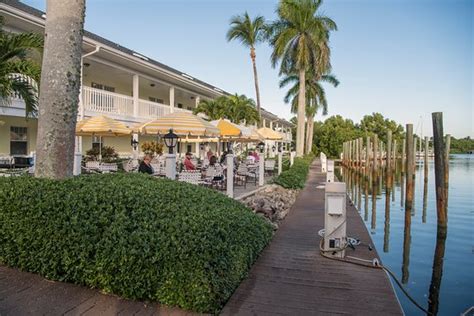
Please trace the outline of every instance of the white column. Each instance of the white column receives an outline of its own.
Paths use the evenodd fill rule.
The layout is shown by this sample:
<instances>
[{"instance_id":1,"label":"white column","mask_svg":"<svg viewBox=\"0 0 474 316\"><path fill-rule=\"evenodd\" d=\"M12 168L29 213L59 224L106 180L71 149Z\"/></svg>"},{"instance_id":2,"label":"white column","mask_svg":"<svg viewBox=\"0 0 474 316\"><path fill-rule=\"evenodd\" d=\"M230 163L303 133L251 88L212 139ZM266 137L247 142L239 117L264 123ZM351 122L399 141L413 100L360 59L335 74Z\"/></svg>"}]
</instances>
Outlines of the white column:
<instances>
[{"instance_id":1,"label":"white column","mask_svg":"<svg viewBox=\"0 0 474 316\"><path fill-rule=\"evenodd\" d=\"M176 155L174 154L167 154L166 159L166 166L165 164L166 172L166 177L169 179L175 180L176 178Z\"/></svg>"},{"instance_id":2,"label":"white column","mask_svg":"<svg viewBox=\"0 0 474 316\"><path fill-rule=\"evenodd\" d=\"M266 127L266 119L264 118L262 119L263 121L262 127Z\"/></svg>"},{"instance_id":3,"label":"white column","mask_svg":"<svg viewBox=\"0 0 474 316\"><path fill-rule=\"evenodd\" d=\"M234 175L233 171L234 167L234 163L233 159L234 157L232 153L230 153L226 155L226 163L227 167L226 182L227 180L226 192L227 196L233 198L234 194L233 189L233 181Z\"/></svg>"},{"instance_id":4,"label":"white column","mask_svg":"<svg viewBox=\"0 0 474 316\"><path fill-rule=\"evenodd\" d=\"M280 152L282 151L278 152L278 174L279 176L282 172L282 152Z\"/></svg>"},{"instance_id":5,"label":"white column","mask_svg":"<svg viewBox=\"0 0 474 316\"><path fill-rule=\"evenodd\" d=\"M273 129L273 121L270 121L270 129Z\"/></svg>"},{"instance_id":6,"label":"white column","mask_svg":"<svg viewBox=\"0 0 474 316\"><path fill-rule=\"evenodd\" d=\"M174 112L175 100L175 90L173 86L170 86L169 91L170 108L170 112L172 113Z\"/></svg>"},{"instance_id":7,"label":"white column","mask_svg":"<svg viewBox=\"0 0 474 316\"><path fill-rule=\"evenodd\" d=\"M134 117L138 117L139 110L138 105L139 107L139 77L136 73L135 75L134 73L132 83L133 87L132 91L133 101L133 115Z\"/></svg>"},{"instance_id":8,"label":"white column","mask_svg":"<svg viewBox=\"0 0 474 316\"><path fill-rule=\"evenodd\" d=\"M292 151L290 153L290 165L291 167L294 163L294 159L296 152Z\"/></svg>"},{"instance_id":9,"label":"white column","mask_svg":"<svg viewBox=\"0 0 474 316\"><path fill-rule=\"evenodd\" d=\"M81 147L80 141L80 137L75 137L75 149L73 167L73 175L80 175L81 173L82 151L81 153L80 148L81 150L80 145Z\"/></svg>"},{"instance_id":10,"label":"white column","mask_svg":"<svg viewBox=\"0 0 474 316\"><path fill-rule=\"evenodd\" d=\"M264 184L264 164L265 156L262 152L259 161L259 176L258 174L259 180L259 186L263 186Z\"/></svg>"},{"instance_id":11,"label":"white column","mask_svg":"<svg viewBox=\"0 0 474 316\"><path fill-rule=\"evenodd\" d=\"M197 142L195 144L195 156L200 159L200 144L201 143Z\"/></svg>"},{"instance_id":12,"label":"white column","mask_svg":"<svg viewBox=\"0 0 474 316\"><path fill-rule=\"evenodd\" d=\"M197 107L199 105L200 101L200 96L198 95L196 96L195 97L195 107Z\"/></svg>"}]
</instances>

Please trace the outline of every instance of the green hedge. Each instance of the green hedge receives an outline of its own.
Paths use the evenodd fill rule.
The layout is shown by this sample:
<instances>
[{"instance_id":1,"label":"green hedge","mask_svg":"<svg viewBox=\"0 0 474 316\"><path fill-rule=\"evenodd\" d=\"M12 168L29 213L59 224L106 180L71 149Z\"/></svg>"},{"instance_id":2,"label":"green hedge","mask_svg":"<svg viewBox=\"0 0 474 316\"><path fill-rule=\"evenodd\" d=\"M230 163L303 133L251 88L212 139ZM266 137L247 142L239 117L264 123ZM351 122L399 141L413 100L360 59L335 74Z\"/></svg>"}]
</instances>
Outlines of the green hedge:
<instances>
[{"instance_id":1,"label":"green hedge","mask_svg":"<svg viewBox=\"0 0 474 316\"><path fill-rule=\"evenodd\" d=\"M152 300L200 312L217 312L246 275L250 267L272 236L272 229L266 222L241 204L217 192L188 184L136 174L82 176L60 181L24 177L14 178L0 178L0 263L40 274L50 279L76 283L114 293L126 298Z\"/></svg>"},{"instance_id":2,"label":"green hedge","mask_svg":"<svg viewBox=\"0 0 474 316\"><path fill-rule=\"evenodd\" d=\"M288 170L284 171L275 179L275 183L280 185L288 189L300 189L304 188L309 170L310 165L314 158L314 155L308 155L301 158L295 158L294 163Z\"/></svg>"}]
</instances>

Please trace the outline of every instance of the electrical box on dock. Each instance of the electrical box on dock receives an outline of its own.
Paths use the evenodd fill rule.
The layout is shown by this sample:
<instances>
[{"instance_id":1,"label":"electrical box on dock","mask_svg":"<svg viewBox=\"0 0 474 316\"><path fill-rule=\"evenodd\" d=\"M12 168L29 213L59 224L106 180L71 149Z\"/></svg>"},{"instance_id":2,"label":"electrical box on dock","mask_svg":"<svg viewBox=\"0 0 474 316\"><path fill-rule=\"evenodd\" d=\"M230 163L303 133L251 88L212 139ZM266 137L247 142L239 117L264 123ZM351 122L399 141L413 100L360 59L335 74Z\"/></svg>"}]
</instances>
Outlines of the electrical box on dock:
<instances>
[{"instance_id":1,"label":"electrical box on dock","mask_svg":"<svg viewBox=\"0 0 474 316\"><path fill-rule=\"evenodd\" d=\"M326 172L327 157L322 151L320 154L321 170L321 172L324 173Z\"/></svg>"},{"instance_id":2,"label":"electrical box on dock","mask_svg":"<svg viewBox=\"0 0 474 316\"><path fill-rule=\"evenodd\" d=\"M327 160L327 169L326 178L326 182L334 182L334 161L332 160Z\"/></svg>"},{"instance_id":3,"label":"electrical box on dock","mask_svg":"<svg viewBox=\"0 0 474 316\"><path fill-rule=\"evenodd\" d=\"M331 255L335 257L343 258L345 253L344 249L345 249L347 243L346 226L346 184L342 182L327 182L325 188L325 231L324 236L323 249L327 255Z\"/></svg>"}]
</instances>

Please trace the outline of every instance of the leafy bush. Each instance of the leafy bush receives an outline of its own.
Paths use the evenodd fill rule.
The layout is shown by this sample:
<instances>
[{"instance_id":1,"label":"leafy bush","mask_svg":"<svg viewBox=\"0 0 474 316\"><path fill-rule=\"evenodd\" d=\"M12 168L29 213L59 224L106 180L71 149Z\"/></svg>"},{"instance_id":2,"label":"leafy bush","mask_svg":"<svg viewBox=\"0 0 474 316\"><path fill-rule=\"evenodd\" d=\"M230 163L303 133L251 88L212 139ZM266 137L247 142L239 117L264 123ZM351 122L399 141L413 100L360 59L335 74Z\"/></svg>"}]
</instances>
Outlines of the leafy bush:
<instances>
[{"instance_id":1,"label":"leafy bush","mask_svg":"<svg viewBox=\"0 0 474 316\"><path fill-rule=\"evenodd\" d=\"M143 143L142 143L141 147L142 151L146 154L155 155L161 155L163 152L163 148L164 144L160 142L151 141L147 141Z\"/></svg>"},{"instance_id":2,"label":"leafy bush","mask_svg":"<svg viewBox=\"0 0 474 316\"><path fill-rule=\"evenodd\" d=\"M272 235L272 229L266 222L241 204L218 192L184 183L137 174L109 174L81 176L60 181L28 177L0 178L0 263L41 274L49 279L71 282L96 288L128 298L152 300L200 312L216 312L234 291Z\"/></svg>"},{"instance_id":3,"label":"leafy bush","mask_svg":"<svg viewBox=\"0 0 474 316\"><path fill-rule=\"evenodd\" d=\"M86 157L85 157L87 161L92 160L98 160L99 158L99 154L101 154L103 163L104 162L115 162L118 158L118 153L116 152L114 147L108 146L102 146L101 152L100 150L99 152L99 147L95 147L90 149L86 152Z\"/></svg>"},{"instance_id":4,"label":"leafy bush","mask_svg":"<svg viewBox=\"0 0 474 316\"><path fill-rule=\"evenodd\" d=\"M301 158L295 158L294 163L288 170L284 171L276 178L274 182L288 189L300 189L304 188L309 170L310 165L314 158L314 155L308 155Z\"/></svg>"}]
</instances>

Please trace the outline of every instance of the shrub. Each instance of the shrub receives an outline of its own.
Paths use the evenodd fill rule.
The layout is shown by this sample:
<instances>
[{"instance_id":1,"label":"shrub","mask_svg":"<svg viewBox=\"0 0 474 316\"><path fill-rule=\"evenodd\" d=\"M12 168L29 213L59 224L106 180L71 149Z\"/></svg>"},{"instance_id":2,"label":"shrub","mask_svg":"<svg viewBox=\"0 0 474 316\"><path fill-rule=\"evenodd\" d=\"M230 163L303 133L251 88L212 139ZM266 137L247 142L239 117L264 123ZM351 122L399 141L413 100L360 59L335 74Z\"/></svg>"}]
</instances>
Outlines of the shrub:
<instances>
[{"instance_id":1,"label":"shrub","mask_svg":"<svg viewBox=\"0 0 474 316\"><path fill-rule=\"evenodd\" d=\"M177 306L199 312L216 312L229 297L247 273L251 265L271 238L272 229L266 222L241 204L218 192L184 183L137 174L110 174L81 176L60 181L28 177L0 178L0 263L41 274L49 279L71 282L96 288L128 298L135 299L156 300L164 304Z\"/></svg>"},{"instance_id":2,"label":"shrub","mask_svg":"<svg viewBox=\"0 0 474 316\"><path fill-rule=\"evenodd\" d=\"M274 182L288 189L300 189L304 188L309 170L310 165L314 158L314 155L308 155L301 158L295 158L294 163L288 170L284 171L276 178Z\"/></svg>"},{"instance_id":3,"label":"shrub","mask_svg":"<svg viewBox=\"0 0 474 316\"><path fill-rule=\"evenodd\" d=\"M163 148L164 144L160 142L151 141L147 141L143 143L142 143L141 147L142 151L146 154L155 155L161 155L163 152Z\"/></svg>"},{"instance_id":4,"label":"shrub","mask_svg":"<svg viewBox=\"0 0 474 316\"><path fill-rule=\"evenodd\" d=\"M116 152L114 147L108 146L102 146L101 152L100 150L99 152L99 147L95 147L90 149L86 152L86 160L97 160L99 159L99 155L101 154L103 163L104 162L115 162L118 158L118 153Z\"/></svg>"}]
</instances>

